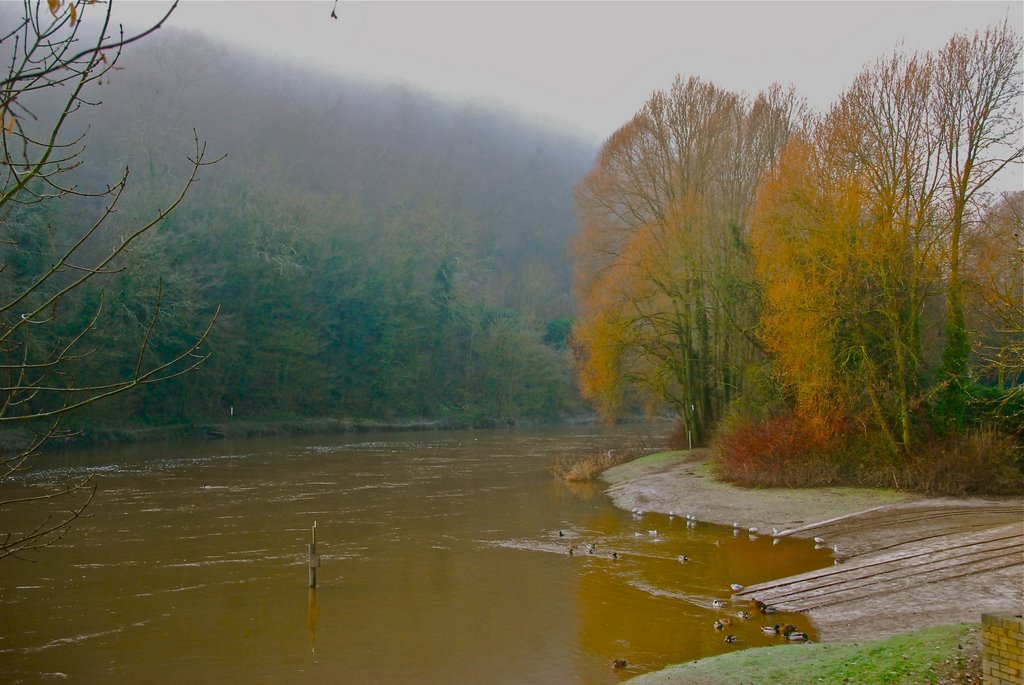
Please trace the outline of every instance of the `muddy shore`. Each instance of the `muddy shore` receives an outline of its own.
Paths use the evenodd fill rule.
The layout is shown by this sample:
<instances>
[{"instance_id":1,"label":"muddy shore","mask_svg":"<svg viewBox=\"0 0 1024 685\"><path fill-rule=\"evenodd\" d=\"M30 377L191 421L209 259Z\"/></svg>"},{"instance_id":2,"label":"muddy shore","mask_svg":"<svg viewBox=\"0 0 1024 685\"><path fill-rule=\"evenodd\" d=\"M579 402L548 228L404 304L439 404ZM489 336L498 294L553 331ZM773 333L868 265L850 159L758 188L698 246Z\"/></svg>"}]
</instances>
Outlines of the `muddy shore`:
<instances>
[{"instance_id":1,"label":"muddy shore","mask_svg":"<svg viewBox=\"0 0 1024 685\"><path fill-rule=\"evenodd\" d=\"M694 514L700 521L758 529L758 534L816 538L833 549L838 563L828 568L745 588L734 601L755 599L788 611L802 612L814 622L823 642L843 642L877 638L936 625L980 621L982 613L1008 611L1018 614L1024 606L1024 496L1001 498L931 499L897 491L854 488L747 489L714 480L705 450L653 454L608 470L602 476L616 505L627 510L636 507L652 512Z\"/></svg>"}]
</instances>

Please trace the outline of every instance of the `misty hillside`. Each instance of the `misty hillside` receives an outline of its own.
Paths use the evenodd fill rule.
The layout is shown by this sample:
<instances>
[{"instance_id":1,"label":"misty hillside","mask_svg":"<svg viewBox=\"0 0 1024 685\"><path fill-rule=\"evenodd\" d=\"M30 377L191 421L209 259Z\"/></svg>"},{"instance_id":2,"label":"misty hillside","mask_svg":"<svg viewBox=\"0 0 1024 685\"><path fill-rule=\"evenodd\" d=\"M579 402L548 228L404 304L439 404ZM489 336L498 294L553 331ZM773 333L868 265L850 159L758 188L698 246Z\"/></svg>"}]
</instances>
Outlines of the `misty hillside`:
<instances>
[{"instance_id":1,"label":"misty hillside","mask_svg":"<svg viewBox=\"0 0 1024 685\"><path fill-rule=\"evenodd\" d=\"M155 215L182 187L194 149L193 128L208 145L207 158L227 157L203 171L182 205L131 252L125 272L96 281L104 301L102 322L117 344L86 359L83 371L103 375L134 361L116 350L130 350L162 286L161 325L154 352L169 354L203 327L218 305L223 308L209 346L215 354L198 372L125 399L90 420L196 420L225 415L233 406L236 415L459 416L475 419L554 414L575 406L564 346L565 319L572 313L564 245L575 229L571 189L592 162L592 146L487 108L453 104L400 87L344 81L311 68L304 71L228 50L194 34L165 29L128 49L114 74L90 95L103 103L78 113L69 132L85 134L85 164L77 173L83 189L103 187L129 168L131 178L108 238ZM46 222L63 241L96 217L98 201L70 199L20 214L21 231ZM76 297L79 322L93 310L101 294Z\"/></svg>"},{"instance_id":2,"label":"misty hillside","mask_svg":"<svg viewBox=\"0 0 1024 685\"><path fill-rule=\"evenodd\" d=\"M123 70L97 92L104 104L82 117L90 122L90 148L110 169L127 163L139 177L149 174L153 181L188 151L194 127L214 155L228 155L216 169L204 175L212 185L269 183L350 202L386 216L401 212L402 204L427 202L459 213L461 219L456 238L478 257L489 260L489 271L503 279L500 289L506 305L521 305L514 298L523 285L523 269L544 268L560 289L558 307L567 307L568 270L564 258L565 241L575 230L571 190L594 158L592 146L482 107L447 104L427 94L400 87L346 81L313 69L302 71L255 56L232 52L196 34L164 29L128 51L120 63Z\"/></svg>"}]
</instances>

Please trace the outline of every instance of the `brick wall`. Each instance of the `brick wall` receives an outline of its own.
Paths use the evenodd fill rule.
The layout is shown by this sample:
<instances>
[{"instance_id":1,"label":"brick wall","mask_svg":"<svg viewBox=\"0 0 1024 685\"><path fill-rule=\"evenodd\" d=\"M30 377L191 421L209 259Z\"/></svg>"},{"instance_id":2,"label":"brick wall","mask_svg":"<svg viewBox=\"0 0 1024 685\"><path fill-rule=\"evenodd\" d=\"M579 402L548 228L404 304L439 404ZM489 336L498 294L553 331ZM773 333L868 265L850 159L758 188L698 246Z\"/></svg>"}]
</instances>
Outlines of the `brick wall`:
<instances>
[{"instance_id":1,"label":"brick wall","mask_svg":"<svg viewBox=\"0 0 1024 685\"><path fill-rule=\"evenodd\" d=\"M1024 685L1024 629L1024 620L1021 615L1003 614L982 614L983 663L983 680L986 685Z\"/></svg>"}]
</instances>

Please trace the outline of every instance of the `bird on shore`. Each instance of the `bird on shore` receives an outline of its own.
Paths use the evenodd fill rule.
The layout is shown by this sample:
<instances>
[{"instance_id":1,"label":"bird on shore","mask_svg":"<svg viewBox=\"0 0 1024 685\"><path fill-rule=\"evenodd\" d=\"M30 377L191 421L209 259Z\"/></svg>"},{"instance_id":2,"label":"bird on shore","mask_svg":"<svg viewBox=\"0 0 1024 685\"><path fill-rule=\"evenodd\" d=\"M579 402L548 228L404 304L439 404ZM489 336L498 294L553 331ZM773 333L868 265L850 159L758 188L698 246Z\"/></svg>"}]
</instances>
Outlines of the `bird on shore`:
<instances>
[{"instance_id":1,"label":"bird on shore","mask_svg":"<svg viewBox=\"0 0 1024 685\"><path fill-rule=\"evenodd\" d=\"M825 539L823 537L817 536L813 538L814 543L823 544L825 543Z\"/></svg>"}]
</instances>

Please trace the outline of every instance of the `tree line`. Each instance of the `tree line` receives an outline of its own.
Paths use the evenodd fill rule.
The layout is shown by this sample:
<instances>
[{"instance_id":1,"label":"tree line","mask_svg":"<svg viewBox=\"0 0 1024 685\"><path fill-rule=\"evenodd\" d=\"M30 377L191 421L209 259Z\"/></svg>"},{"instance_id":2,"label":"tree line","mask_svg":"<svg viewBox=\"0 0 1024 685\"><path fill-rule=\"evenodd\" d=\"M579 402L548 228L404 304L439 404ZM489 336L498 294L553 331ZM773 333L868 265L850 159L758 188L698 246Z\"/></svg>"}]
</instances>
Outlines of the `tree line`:
<instances>
[{"instance_id":1,"label":"tree line","mask_svg":"<svg viewBox=\"0 0 1024 685\"><path fill-rule=\"evenodd\" d=\"M573 338L582 391L611 418L623 403L668 403L697 443L785 417L792 432L821 436L822 443L869 439L894 462L910 460L924 446L986 426L1018 436L1024 423L1024 192L992 192L993 182L1023 159L1021 36L1006 23L951 38L941 50L922 54L898 50L867 65L828 112L810 112L796 92L776 86L749 99L696 78L678 78L669 90L654 93L636 116L607 140L576 192L581 228L574 242L575 291L581 307Z\"/></svg>"},{"instance_id":2,"label":"tree line","mask_svg":"<svg viewBox=\"0 0 1024 685\"><path fill-rule=\"evenodd\" d=\"M107 179L129 171L115 211L84 248L94 255L118 246L126 229L152 221L155 207L167 204L193 169L187 158L197 129L220 162L201 171L185 202L114 259L107 270L59 299L59 325L33 331L33 345L50 350L84 327L99 332L104 342L76 357L66 372L97 386L131 373L141 344L152 361L170 358L220 314L199 352L206 359L196 373L183 375L89 407L67 418L77 427L305 416L454 418L475 423L583 411L566 362L565 338L572 309L564 244L574 229L570 190L593 156L591 145L485 108L449 103L404 88L357 83L231 51L193 34L165 29L121 55L117 69L86 85L102 106L76 110L62 131L62 144L85 144L80 166L66 170L65 183L78 189L57 201L20 204L5 217L1 280L8 293L24 289L104 211L104 199L83 194L106 189ZM40 113L52 111L53 97L33 104ZM158 309L160 326L148 325Z\"/></svg>"}]
</instances>

